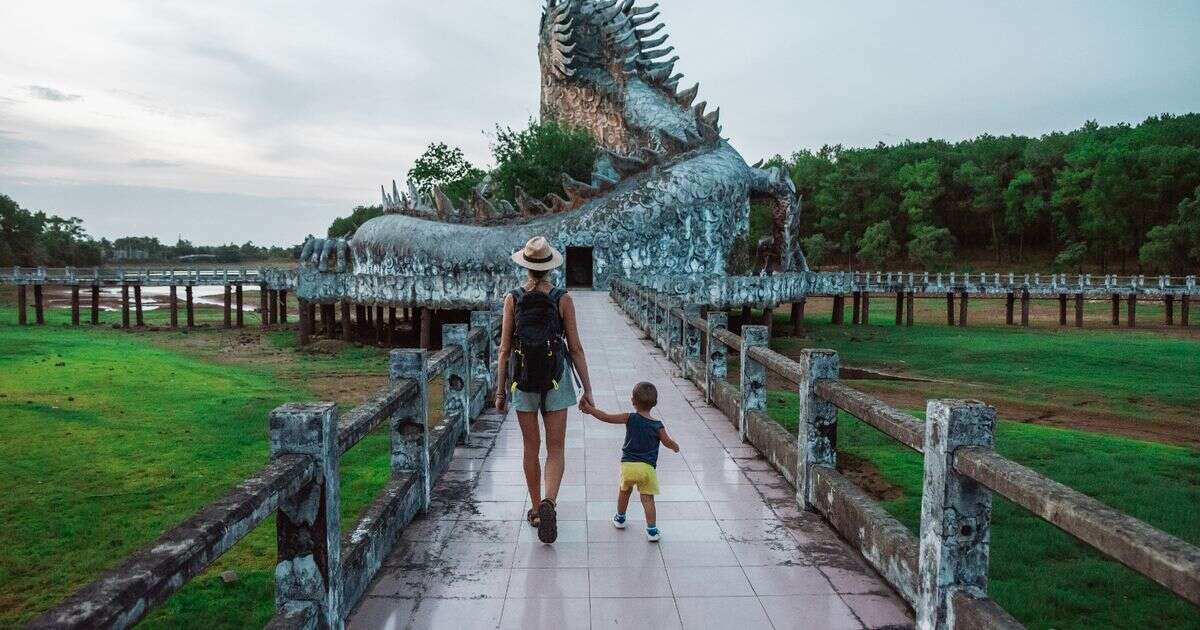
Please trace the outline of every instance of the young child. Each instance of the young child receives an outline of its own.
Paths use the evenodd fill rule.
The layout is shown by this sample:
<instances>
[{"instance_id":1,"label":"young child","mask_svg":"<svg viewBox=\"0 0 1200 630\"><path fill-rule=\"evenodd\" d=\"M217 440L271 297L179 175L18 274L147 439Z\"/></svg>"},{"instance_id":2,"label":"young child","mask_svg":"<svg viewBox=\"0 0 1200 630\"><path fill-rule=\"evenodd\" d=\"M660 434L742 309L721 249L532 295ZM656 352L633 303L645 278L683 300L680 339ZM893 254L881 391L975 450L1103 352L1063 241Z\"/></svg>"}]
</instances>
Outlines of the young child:
<instances>
[{"instance_id":1,"label":"young child","mask_svg":"<svg viewBox=\"0 0 1200 630\"><path fill-rule=\"evenodd\" d=\"M632 413L609 414L594 407L581 410L600 420L612 424L625 424L626 434L623 450L617 512L612 521L616 529L626 528L626 513L633 488L637 487L647 520L647 539L656 543L660 538L660 533L656 525L656 512L654 496L659 493L656 468L659 447L660 443L678 454L680 449L678 444L670 438L662 422L652 418L648 414L657 404L657 389L652 383L642 382L635 386L632 395L632 404L636 411Z\"/></svg>"}]
</instances>

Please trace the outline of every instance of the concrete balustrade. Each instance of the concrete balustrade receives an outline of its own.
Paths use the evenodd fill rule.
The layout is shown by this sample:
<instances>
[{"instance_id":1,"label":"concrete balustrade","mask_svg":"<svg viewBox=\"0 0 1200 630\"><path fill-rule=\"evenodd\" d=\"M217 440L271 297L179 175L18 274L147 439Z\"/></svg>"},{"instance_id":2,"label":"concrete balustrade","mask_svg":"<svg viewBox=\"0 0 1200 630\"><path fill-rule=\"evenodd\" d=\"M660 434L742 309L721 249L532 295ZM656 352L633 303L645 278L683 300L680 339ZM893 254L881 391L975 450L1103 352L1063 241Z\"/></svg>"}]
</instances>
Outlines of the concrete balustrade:
<instances>
[{"instance_id":1,"label":"concrete balustrade","mask_svg":"<svg viewBox=\"0 0 1200 630\"><path fill-rule=\"evenodd\" d=\"M1200 605L1200 549L1009 460L993 451L997 412L978 401L936 400L928 403L924 422L838 380L838 355L830 350L804 350L798 362L770 350L765 326L743 326L741 337L726 330L727 316L710 303L707 319L684 320L685 326L705 330L705 357L695 364L704 368L702 373L685 372L728 417L745 441L752 445L795 487L798 507L821 514L864 557L915 610L919 629L1023 627L987 596L992 494L998 493L1188 601ZM837 414L841 409L924 456L924 482L919 536L914 534L836 470ZM799 430L791 436L766 414L768 372L796 385L799 398ZM616 280L610 289L614 300L643 328L655 319L646 315L671 298L629 281ZM728 351L739 352L741 375L736 387L726 380ZM1028 325L1029 290L1021 288L1022 323ZM1018 291L1005 289L1011 312ZM687 351L678 355L685 366L693 356ZM1067 279L1055 276L1050 283L1062 287ZM682 311L696 310L700 305L684 303ZM1000 286L1000 277L979 279ZM1104 288L1111 289L1114 280L1106 277ZM1080 283L1091 286L1091 278L1082 277ZM954 309L948 307L948 316L953 324ZM1137 295L1128 295L1135 309ZM948 301L958 297L947 291Z\"/></svg>"}]
</instances>

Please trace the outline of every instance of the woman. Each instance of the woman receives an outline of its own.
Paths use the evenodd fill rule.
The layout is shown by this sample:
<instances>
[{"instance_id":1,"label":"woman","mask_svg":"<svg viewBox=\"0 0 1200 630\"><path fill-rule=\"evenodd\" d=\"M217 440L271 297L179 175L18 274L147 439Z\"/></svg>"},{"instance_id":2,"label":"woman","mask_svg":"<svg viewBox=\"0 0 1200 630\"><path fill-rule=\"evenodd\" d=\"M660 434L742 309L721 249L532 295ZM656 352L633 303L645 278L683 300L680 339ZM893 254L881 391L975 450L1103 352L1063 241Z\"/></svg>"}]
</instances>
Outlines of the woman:
<instances>
[{"instance_id":1,"label":"woman","mask_svg":"<svg viewBox=\"0 0 1200 630\"><path fill-rule=\"evenodd\" d=\"M576 405L575 375L584 389L581 405L594 405L585 354L578 333L573 299L564 290L555 288L549 280L549 273L563 264L563 256L543 237L536 237L511 256L514 262L529 272L523 285L506 296L504 304L495 405L501 411L505 410L510 397L516 411L523 438L524 456L523 466L532 506L527 515L530 525L538 528L539 541L549 544L557 539L556 504L565 466L564 456L566 421L569 407ZM545 428L547 452L544 497L542 491L542 468L539 461L541 442L538 420L540 411ZM537 353L531 349L536 343ZM510 358L514 369L510 371Z\"/></svg>"}]
</instances>

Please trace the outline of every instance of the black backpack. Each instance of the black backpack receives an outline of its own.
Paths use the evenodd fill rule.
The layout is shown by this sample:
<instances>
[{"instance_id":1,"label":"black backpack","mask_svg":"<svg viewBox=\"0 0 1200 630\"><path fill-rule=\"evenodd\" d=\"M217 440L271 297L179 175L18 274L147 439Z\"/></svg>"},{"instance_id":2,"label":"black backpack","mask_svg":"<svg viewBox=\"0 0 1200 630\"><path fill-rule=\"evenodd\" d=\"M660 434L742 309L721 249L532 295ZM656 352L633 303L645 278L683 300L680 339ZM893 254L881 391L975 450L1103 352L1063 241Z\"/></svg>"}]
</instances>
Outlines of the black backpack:
<instances>
[{"instance_id":1,"label":"black backpack","mask_svg":"<svg viewBox=\"0 0 1200 630\"><path fill-rule=\"evenodd\" d=\"M515 386L522 391L532 393L544 393L558 387L564 365L565 345L562 321L559 311L559 300L567 292L556 287L548 294L537 291L527 291L522 288L513 291L515 310L515 321L512 375Z\"/></svg>"}]
</instances>

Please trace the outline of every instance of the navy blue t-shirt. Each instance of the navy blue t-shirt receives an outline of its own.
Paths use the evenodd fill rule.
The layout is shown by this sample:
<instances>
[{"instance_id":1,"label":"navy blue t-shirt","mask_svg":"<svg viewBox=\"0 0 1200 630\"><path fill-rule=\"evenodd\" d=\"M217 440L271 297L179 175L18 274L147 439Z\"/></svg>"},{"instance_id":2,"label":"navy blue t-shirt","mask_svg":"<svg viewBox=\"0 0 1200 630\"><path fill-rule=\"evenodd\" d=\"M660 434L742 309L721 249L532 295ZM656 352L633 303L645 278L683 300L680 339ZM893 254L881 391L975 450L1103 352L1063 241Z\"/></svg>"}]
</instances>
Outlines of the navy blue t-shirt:
<instances>
[{"instance_id":1,"label":"navy blue t-shirt","mask_svg":"<svg viewBox=\"0 0 1200 630\"><path fill-rule=\"evenodd\" d=\"M664 428L663 423L643 416L635 412L630 414L626 427L626 435L623 450L622 462L640 462L656 467L659 448L660 444L659 431Z\"/></svg>"}]
</instances>

